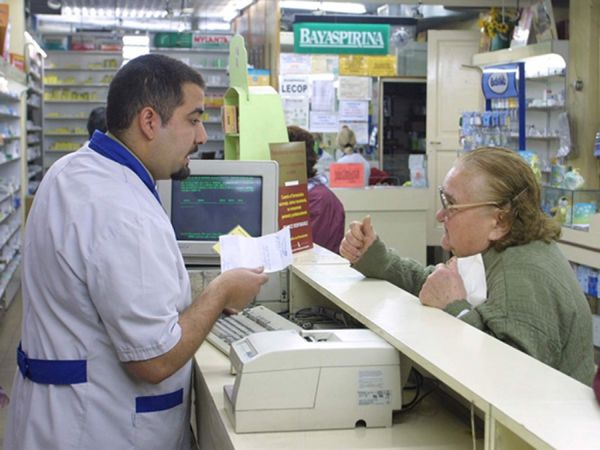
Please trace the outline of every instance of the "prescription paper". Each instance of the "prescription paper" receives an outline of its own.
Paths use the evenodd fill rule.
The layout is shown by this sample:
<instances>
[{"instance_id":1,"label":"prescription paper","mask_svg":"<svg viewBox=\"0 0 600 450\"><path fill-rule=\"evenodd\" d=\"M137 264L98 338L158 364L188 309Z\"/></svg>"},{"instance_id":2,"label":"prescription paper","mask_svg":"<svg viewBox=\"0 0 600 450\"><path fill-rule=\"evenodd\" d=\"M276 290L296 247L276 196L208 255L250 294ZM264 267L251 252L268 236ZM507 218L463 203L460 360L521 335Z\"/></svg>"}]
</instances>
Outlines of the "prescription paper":
<instances>
[{"instance_id":1,"label":"prescription paper","mask_svg":"<svg viewBox=\"0 0 600 450\"><path fill-rule=\"evenodd\" d=\"M293 259L292 254L290 232L289 227L285 227L278 232L255 238L236 235L223 235L219 237L221 260L221 272L237 268L249 268L264 267L264 273L276 272L284 269L292 263Z\"/></svg>"}]
</instances>

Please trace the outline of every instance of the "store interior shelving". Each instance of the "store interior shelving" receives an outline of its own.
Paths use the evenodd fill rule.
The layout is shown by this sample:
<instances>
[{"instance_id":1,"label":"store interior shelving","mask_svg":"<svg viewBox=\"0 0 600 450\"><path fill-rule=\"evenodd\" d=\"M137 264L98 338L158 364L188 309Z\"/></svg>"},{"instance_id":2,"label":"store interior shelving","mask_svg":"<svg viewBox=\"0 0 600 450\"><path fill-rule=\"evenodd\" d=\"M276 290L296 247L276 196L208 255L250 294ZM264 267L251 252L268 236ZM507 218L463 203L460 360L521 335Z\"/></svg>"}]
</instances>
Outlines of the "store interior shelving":
<instances>
[{"instance_id":1,"label":"store interior shelving","mask_svg":"<svg viewBox=\"0 0 600 450\"><path fill-rule=\"evenodd\" d=\"M26 123L27 138L26 136L27 174L26 198L34 195L43 175L43 95L44 91L43 80L44 59L45 55L36 43L30 42L26 47L26 74L27 78Z\"/></svg>"},{"instance_id":2,"label":"store interior shelving","mask_svg":"<svg viewBox=\"0 0 600 450\"><path fill-rule=\"evenodd\" d=\"M22 174L26 171L24 162L26 136L25 127L25 100L26 82L24 73L15 69L4 62L0 60L0 214L0 310L7 308L15 297L20 285L20 266L21 226L23 222L21 203L23 196L23 185Z\"/></svg>"},{"instance_id":3,"label":"store interior shelving","mask_svg":"<svg viewBox=\"0 0 600 450\"><path fill-rule=\"evenodd\" d=\"M105 105L109 84L122 62L122 52L119 41L110 45L96 38L88 41L85 35L60 35L44 39L48 56L45 63L44 76L44 170L60 157L81 147L88 139L86 123L92 109Z\"/></svg>"},{"instance_id":4,"label":"store interior shelving","mask_svg":"<svg viewBox=\"0 0 600 450\"><path fill-rule=\"evenodd\" d=\"M197 70L203 77L206 84L205 107L205 112L203 116L203 121L208 137L208 142L200 147L194 158L209 159L222 159L224 154L224 137L221 124L221 109L225 92L229 86L229 79L227 70L229 54L229 48L228 41L231 36L227 34L222 34L222 45L214 45L210 48L204 48L151 47L149 52L167 55L180 60Z\"/></svg>"}]
</instances>

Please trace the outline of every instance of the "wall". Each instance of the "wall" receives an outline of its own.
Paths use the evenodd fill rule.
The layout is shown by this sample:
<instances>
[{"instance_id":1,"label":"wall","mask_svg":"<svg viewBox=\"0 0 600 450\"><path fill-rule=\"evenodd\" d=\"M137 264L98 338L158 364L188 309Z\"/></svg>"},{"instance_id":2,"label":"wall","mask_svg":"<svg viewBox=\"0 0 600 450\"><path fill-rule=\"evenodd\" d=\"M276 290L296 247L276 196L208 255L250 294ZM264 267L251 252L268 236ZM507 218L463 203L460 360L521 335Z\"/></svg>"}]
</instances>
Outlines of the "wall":
<instances>
[{"instance_id":1,"label":"wall","mask_svg":"<svg viewBox=\"0 0 600 450\"><path fill-rule=\"evenodd\" d=\"M600 0L571 0L569 14L570 28L569 61L567 75L568 91L567 98L572 127L572 135L574 143L578 151L577 157L570 160L573 166L579 168L586 181L586 188L600 188L600 161L594 158L592 152L594 143L595 133L600 130L600 79L599 75L600 67L599 61L600 51ZM581 80L584 88L580 91L575 91L574 84L575 80Z\"/></svg>"},{"instance_id":2,"label":"wall","mask_svg":"<svg viewBox=\"0 0 600 450\"><path fill-rule=\"evenodd\" d=\"M244 11L232 24L234 32L240 34L244 37L248 54L248 63L259 69L266 69L270 70L270 84L277 89L279 66L279 55L280 43L279 39L280 17L279 0L259 0Z\"/></svg>"},{"instance_id":3,"label":"wall","mask_svg":"<svg viewBox=\"0 0 600 450\"><path fill-rule=\"evenodd\" d=\"M20 55L24 55L25 42L24 35L25 27L24 0L10 0L5 2L0 2L1 3L7 3L9 6L9 22L11 26L10 45L9 51Z\"/></svg>"}]
</instances>

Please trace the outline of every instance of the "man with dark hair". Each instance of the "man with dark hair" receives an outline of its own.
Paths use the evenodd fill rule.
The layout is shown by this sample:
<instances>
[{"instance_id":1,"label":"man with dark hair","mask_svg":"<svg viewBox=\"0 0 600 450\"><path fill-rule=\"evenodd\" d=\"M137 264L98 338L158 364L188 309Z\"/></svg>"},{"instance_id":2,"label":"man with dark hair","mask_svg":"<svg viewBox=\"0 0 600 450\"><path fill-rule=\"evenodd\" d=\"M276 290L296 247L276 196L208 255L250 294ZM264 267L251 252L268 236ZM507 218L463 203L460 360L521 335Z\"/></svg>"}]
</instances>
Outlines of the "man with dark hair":
<instances>
[{"instance_id":1,"label":"man with dark hair","mask_svg":"<svg viewBox=\"0 0 600 450\"><path fill-rule=\"evenodd\" d=\"M144 55L130 61L116 74L109 88L107 107L107 134L95 131L88 145L54 163L42 180L27 221L23 260L23 305L22 340L18 350L18 367L13 386L11 407L5 442L5 449L188 449L190 445L190 398L192 357L223 310L243 309L267 280L261 269L235 269L216 277L193 302L190 281L169 220L161 206L154 182L159 179L184 178L189 174L189 156L208 139L201 120L204 107L204 81L198 73L183 63L162 55Z\"/></svg>"},{"instance_id":2,"label":"man with dark hair","mask_svg":"<svg viewBox=\"0 0 600 450\"><path fill-rule=\"evenodd\" d=\"M106 120L106 109L103 105L95 108L90 112L87 123L87 129L89 136L90 140L95 130L105 133L107 129Z\"/></svg>"}]
</instances>

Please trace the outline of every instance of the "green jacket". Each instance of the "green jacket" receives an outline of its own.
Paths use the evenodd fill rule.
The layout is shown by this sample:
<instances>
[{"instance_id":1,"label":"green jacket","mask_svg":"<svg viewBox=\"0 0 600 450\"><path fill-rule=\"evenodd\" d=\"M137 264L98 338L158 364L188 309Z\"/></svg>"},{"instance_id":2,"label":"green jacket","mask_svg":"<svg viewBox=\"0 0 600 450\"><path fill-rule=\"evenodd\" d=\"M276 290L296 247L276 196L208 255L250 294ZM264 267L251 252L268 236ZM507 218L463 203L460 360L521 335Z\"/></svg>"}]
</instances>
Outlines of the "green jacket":
<instances>
[{"instance_id":1,"label":"green jacket","mask_svg":"<svg viewBox=\"0 0 600 450\"><path fill-rule=\"evenodd\" d=\"M525 245L510 247L500 253L491 247L483 255L487 286L487 301L474 308L464 299L458 299L445 308L446 312L455 316L466 309L471 310L459 318L464 321L587 385L591 385L594 371L591 311L568 262L554 242L549 244L536 240ZM434 270L433 266L426 267L408 258L402 258L378 239L354 266L358 270L366 276L385 280L417 296L428 275Z\"/></svg>"}]
</instances>

